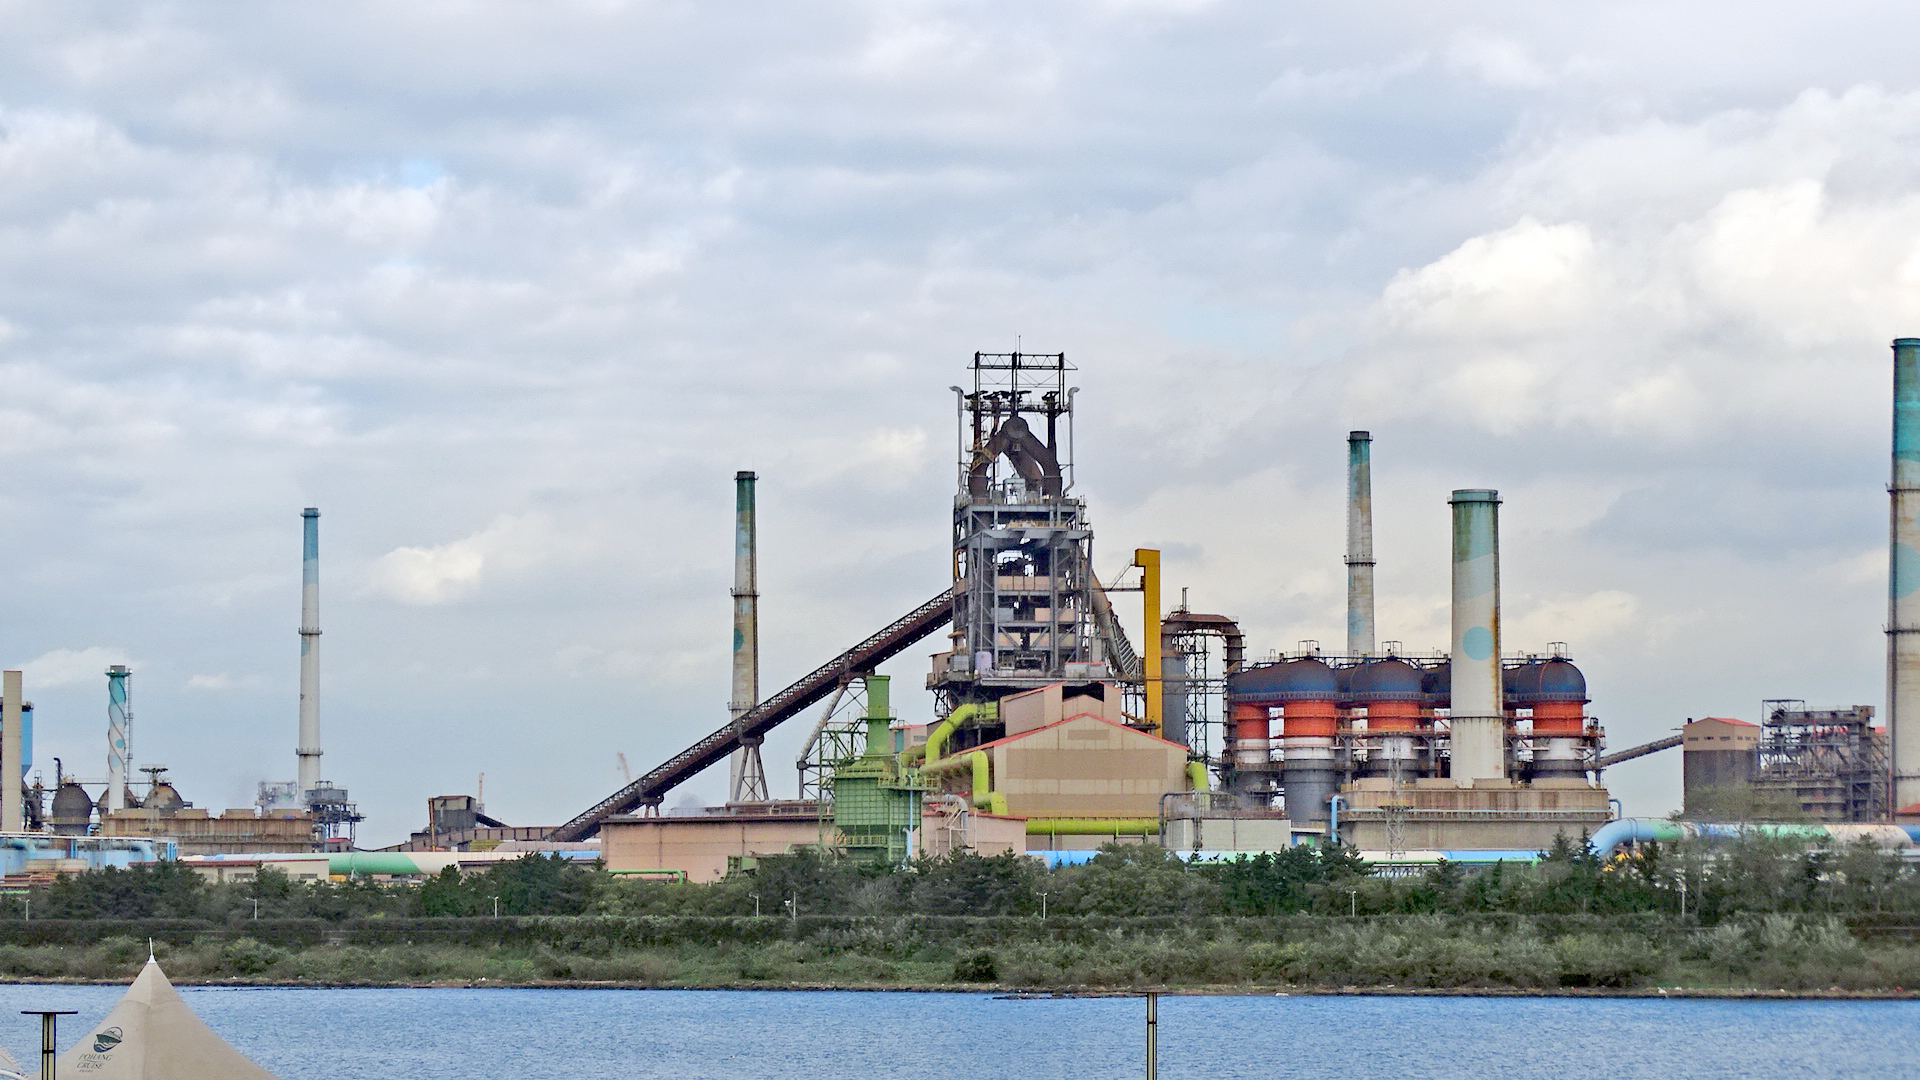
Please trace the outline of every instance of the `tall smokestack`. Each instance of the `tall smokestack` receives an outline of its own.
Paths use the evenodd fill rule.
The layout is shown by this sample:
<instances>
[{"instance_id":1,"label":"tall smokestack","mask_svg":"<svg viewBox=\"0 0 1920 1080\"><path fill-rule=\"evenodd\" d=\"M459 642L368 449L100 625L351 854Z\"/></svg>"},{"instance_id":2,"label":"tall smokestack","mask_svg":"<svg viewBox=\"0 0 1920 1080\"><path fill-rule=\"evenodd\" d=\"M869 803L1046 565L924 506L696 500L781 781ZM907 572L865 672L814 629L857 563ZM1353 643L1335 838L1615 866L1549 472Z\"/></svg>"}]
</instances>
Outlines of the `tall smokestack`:
<instances>
[{"instance_id":1,"label":"tall smokestack","mask_svg":"<svg viewBox=\"0 0 1920 1080\"><path fill-rule=\"evenodd\" d=\"M298 782L301 801L322 782L319 698L318 553L318 521L320 513L315 507L304 508L302 616L299 631L301 646L298 763Z\"/></svg>"},{"instance_id":2,"label":"tall smokestack","mask_svg":"<svg viewBox=\"0 0 1920 1080\"><path fill-rule=\"evenodd\" d=\"M128 702L128 681L129 669L124 665L111 665L106 672L109 685L107 770L108 784L104 805L109 812L125 809L125 797L127 780L130 773L130 714Z\"/></svg>"},{"instance_id":3,"label":"tall smokestack","mask_svg":"<svg viewBox=\"0 0 1920 1080\"><path fill-rule=\"evenodd\" d=\"M0 832L17 833L24 830L24 815L21 762L23 754L22 673L18 671L5 671L0 677L0 748Z\"/></svg>"},{"instance_id":4,"label":"tall smokestack","mask_svg":"<svg viewBox=\"0 0 1920 1080\"><path fill-rule=\"evenodd\" d=\"M1893 780L1892 807L1896 812L1920 802L1920 602L1914 595L1920 587L1920 456L1920 338L1903 338L1893 341L1894 362L1888 638L1887 726L1891 742Z\"/></svg>"},{"instance_id":5,"label":"tall smokestack","mask_svg":"<svg viewBox=\"0 0 1920 1080\"><path fill-rule=\"evenodd\" d=\"M1351 431L1349 437L1349 474L1347 538L1348 596L1347 655L1354 657L1372 656L1376 649L1374 586L1375 564L1372 538L1370 460L1370 431Z\"/></svg>"},{"instance_id":6,"label":"tall smokestack","mask_svg":"<svg viewBox=\"0 0 1920 1080\"><path fill-rule=\"evenodd\" d=\"M1505 719L1500 662L1498 535L1498 492L1493 490L1467 489L1452 492L1452 644L1450 669L1452 776L1459 786L1468 787L1477 779L1499 779L1505 776Z\"/></svg>"},{"instance_id":7,"label":"tall smokestack","mask_svg":"<svg viewBox=\"0 0 1920 1080\"><path fill-rule=\"evenodd\" d=\"M755 492L756 474L750 471L736 472L736 526L733 622L733 649L731 713L736 720L758 704L757 535ZM731 760L729 802L765 802L769 797L758 741L743 741Z\"/></svg>"}]
</instances>

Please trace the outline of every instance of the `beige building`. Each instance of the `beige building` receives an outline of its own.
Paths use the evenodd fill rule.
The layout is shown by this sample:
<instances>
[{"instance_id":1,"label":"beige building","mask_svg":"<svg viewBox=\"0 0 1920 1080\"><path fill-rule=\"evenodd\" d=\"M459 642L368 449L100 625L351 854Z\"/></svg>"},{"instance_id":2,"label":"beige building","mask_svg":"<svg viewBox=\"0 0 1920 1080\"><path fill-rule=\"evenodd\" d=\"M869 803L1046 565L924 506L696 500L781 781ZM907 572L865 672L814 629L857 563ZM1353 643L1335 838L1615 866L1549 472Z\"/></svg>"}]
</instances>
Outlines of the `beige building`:
<instances>
[{"instance_id":1,"label":"beige building","mask_svg":"<svg viewBox=\"0 0 1920 1080\"><path fill-rule=\"evenodd\" d=\"M1452 778L1424 778L1395 785L1387 778L1369 778L1349 783L1340 795L1346 804L1339 810L1343 837L1354 846L1368 851L1413 850L1492 850L1537 851L1550 847L1558 834L1576 840L1582 832L1592 833L1611 819L1608 790L1579 779L1540 779L1528 785L1505 779L1480 779L1463 789Z\"/></svg>"},{"instance_id":2,"label":"beige building","mask_svg":"<svg viewBox=\"0 0 1920 1080\"><path fill-rule=\"evenodd\" d=\"M254 880L263 869L278 869L295 882L317 882L330 880L330 857L326 854L319 853L310 855L291 855L265 856L253 859L235 858L208 860L195 857L182 858L182 862L207 881L218 883L244 882Z\"/></svg>"},{"instance_id":3,"label":"beige building","mask_svg":"<svg viewBox=\"0 0 1920 1080\"><path fill-rule=\"evenodd\" d=\"M606 868L614 873L668 870L683 871L690 882L715 882L754 858L831 844L834 830L829 810L824 822L818 804L790 802L750 806L708 808L697 812L654 817L626 815L612 817L602 824L599 833Z\"/></svg>"},{"instance_id":4,"label":"beige building","mask_svg":"<svg viewBox=\"0 0 1920 1080\"><path fill-rule=\"evenodd\" d=\"M126 837L167 838L177 840L179 855L247 854L314 851L317 847L312 819L306 811L280 810L262 815L251 809L230 809L215 818L206 809L186 808L177 809L133 808L105 813L99 835Z\"/></svg>"},{"instance_id":5,"label":"beige building","mask_svg":"<svg viewBox=\"0 0 1920 1080\"><path fill-rule=\"evenodd\" d=\"M961 751L927 767L929 788L964 797L998 815L1026 820L1027 850L1069 850L1094 848L1110 840L1143 837L1158 831L1162 795L1188 790L1187 748L1091 713L1083 713L1037 727L1032 719L1004 714L1010 734L1001 739ZM984 772L973 760L985 759Z\"/></svg>"},{"instance_id":6,"label":"beige building","mask_svg":"<svg viewBox=\"0 0 1920 1080\"><path fill-rule=\"evenodd\" d=\"M922 857L936 858L959 852L969 852L982 856L1026 852L1026 820L965 809L963 800L935 798L923 808L922 827L917 837L917 852Z\"/></svg>"}]
</instances>

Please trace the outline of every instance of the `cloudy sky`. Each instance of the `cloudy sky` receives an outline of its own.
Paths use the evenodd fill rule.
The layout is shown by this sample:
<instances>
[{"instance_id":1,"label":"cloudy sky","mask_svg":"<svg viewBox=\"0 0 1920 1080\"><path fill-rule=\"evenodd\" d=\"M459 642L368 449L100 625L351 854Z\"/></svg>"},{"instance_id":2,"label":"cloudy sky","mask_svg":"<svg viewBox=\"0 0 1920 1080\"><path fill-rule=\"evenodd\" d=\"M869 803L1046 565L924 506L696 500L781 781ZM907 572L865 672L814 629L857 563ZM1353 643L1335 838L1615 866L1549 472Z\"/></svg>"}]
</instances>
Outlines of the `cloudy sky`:
<instances>
[{"instance_id":1,"label":"cloudy sky","mask_svg":"<svg viewBox=\"0 0 1920 1080\"><path fill-rule=\"evenodd\" d=\"M952 385L974 349L1064 350L1080 370L1079 476L1110 575L1136 546L1159 546L1195 608L1238 616L1259 652L1341 634L1343 433L1374 430L1382 635L1422 650L1446 643L1446 493L1459 486L1502 490L1509 650L1569 641L1616 749L1660 736L1690 715L1757 716L1762 698L1880 704L1890 337L1920 332L1920 97L1909 54L1920 21L1905 4L1245 4L1198 0L553 3L0 4L0 508L7 521L0 648L39 706L39 766L102 776L106 663L133 664L137 759L171 765L188 798L218 810L293 772L300 507L322 507L325 771L371 814L362 839L389 843L420 824L427 795L485 788L491 812L514 823L556 823L619 785L616 753L645 769L725 719L732 472L760 472L765 686L779 687L941 587L952 484ZM1678 801L1679 757L1670 753L1611 774L1630 813L1664 813ZM768 769L789 790L797 729L769 740ZM931 643L892 664L897 681L918 687ZM722 797L720 769L686 793Z\"/></svg>"}]
</instances>

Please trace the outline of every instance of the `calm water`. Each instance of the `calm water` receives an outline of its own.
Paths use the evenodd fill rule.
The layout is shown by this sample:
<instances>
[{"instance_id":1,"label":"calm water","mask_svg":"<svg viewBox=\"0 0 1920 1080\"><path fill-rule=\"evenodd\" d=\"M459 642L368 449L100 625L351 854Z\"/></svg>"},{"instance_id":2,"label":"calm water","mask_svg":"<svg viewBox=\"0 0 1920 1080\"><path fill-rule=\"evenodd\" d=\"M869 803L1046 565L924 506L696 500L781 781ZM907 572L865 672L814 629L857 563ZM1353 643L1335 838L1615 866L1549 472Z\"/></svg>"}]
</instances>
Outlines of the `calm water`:
<instances>
[{"instance_id":1,"label":"calm water","mask_svg":"<svg viewBox=\"0 0 1920 1080\"><path fill-rule=\"evenodd\" d=\"M181 989L192 1006L213 1028L284 1080L578 1080L605 1077L687 1080L831 1080L835 1078L1141 1077L1144 1005L1137 999L1011 1001L961 994L508 990ZM1662 1000L1257 997L1162 999L1162 1075L1167 1078L1510 1078L1639 1080L1728 1077L1920 1077L1920 1003L1738 1002ZM37 1020L17 1015L21 1008L77 1008L61 1029L63 1051L118 999L119 988L0 986L0 1041L25 1063L38 1044Z\"/></svg>"}]
</instances>

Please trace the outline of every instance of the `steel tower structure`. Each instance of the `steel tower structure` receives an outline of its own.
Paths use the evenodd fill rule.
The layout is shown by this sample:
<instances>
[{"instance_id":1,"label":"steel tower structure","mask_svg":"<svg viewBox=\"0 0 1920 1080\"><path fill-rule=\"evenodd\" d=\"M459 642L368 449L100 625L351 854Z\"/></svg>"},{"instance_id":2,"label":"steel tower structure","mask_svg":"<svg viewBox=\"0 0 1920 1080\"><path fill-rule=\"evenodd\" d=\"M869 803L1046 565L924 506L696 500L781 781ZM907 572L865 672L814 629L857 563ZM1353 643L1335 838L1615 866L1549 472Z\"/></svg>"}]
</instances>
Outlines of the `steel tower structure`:
<instances>
[{"instance_id":1,"label":"steel tower structure","mask_svg":"<svg viewBox=\"0 0 1920 1080\"><path fill-rule=\"evenodd\" d=\"M1006 694L1063 681L1089 682L1113 677L1111 640L1119 636L1092 570L1092 534L1083 500L1073 497L1072 429L1074 389L1065 384L1070 367L1063 354L1013 353L975 353L970 390L958 387L958 488L953 517L954 608L950 651L938 656L928 682L943 716L964 703L996 701Z\"/></svg>"}]
</instances>

